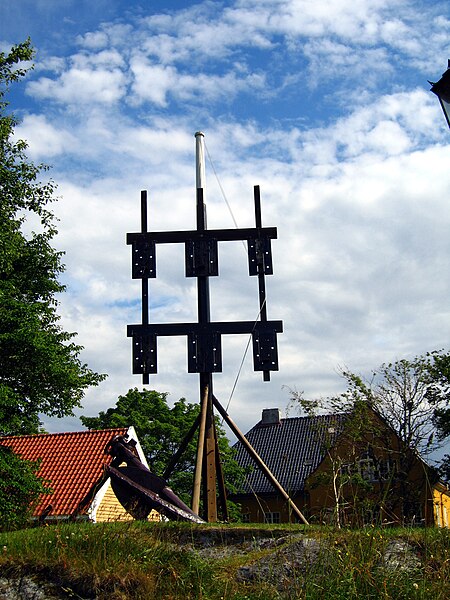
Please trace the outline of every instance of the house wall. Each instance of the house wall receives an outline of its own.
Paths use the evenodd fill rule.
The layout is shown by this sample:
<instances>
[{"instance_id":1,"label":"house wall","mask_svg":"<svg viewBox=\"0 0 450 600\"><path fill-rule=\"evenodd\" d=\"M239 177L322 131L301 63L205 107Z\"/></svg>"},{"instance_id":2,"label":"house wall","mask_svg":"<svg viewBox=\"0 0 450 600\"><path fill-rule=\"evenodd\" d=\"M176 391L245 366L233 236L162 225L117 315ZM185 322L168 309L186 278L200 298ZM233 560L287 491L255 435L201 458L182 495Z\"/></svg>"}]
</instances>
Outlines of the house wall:
<instances>
[{"instance_id":1,"label":"house wall","mask_svg":"<svg viewBox=\"0 0 450 600\"><path fill-rule=\"evenodd\" d=\"M397 437L376 415L372 415L372 422L368 422L366 433L355 440L344 434L341 439L306 482L306 488L309 494L309 514L321 521L335 521L336 513L336 491L340 497L340 514L341 522L360 525L373 520L393 524L409 523L434 525L433 508L433 486L429 479L430 471L423 462L412 452L403 450ZM354 469L370 447L375 474L383 461L395 467L395 477L383 479L376 474L372 477L361 478L358 484L354 476L352 483L342 484L347 469Z\"/></svg>"},{"instance_id":2,"label":"house wall","mask_svg":"<svg viewBox=\"0 0 450 600\"><path fill-rule=\"evenodd\" d=\"M109 479L101 499L99 502L95 512L91 517L95 522L128 521L132 521L133 518L122 506L115 495ZM149 521L160 521L161 517L157 511L152 510L147 519Z\"/></svg>"},{"instance_id":3,"label":"house wall","mask_svg":"<svg viewBox=\"0 0 450 600\"><path fill-rule=\"evenodd\" d=\"M450 491L442 486L436 486L433 490L434 524L439 527L450 528Z\"/></svg>"},{"instance_id":4,"label":"house wall","mask_svg":"<svg viewBox=\"0 0 450 600\"><path fill-rule=\"evenodd\" d=\"M108 480L104 494L95 512L94 518L95 522L116 521L129 521L134 519L122 506L115 495L109 480Z\"/></svg>"},{"instance_id":5,"label":"house wall","mask_svg":"<svg viewBox=\"0 0 450 600\"><path fill-rule=\"evenodd\" d=\"M256 496L239 496L233 497L233 501L241 505L241 512L244 521L259 523L270 522L275 523L277 522L282 523L297 522L298 520L290 507L288 502L279 495L274 494L255 497ZM304 509L304 500L302 496L298 496L292 500L303 512Z\"/></svg>"}]
</instances>

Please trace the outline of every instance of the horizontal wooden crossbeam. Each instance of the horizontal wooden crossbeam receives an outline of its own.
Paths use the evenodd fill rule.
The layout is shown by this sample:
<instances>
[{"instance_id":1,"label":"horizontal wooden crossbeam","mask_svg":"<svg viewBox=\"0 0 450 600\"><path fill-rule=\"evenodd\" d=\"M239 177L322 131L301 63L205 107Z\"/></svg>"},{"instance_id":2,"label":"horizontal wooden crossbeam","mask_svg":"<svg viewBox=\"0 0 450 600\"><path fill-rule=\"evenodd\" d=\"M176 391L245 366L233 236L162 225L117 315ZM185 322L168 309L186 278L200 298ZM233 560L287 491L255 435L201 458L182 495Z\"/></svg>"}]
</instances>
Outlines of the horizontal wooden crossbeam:
<instances>
[{"instance_id":1,"label":"horizontal wooden crossbeam","mask_svg":"<svg viewBox=\"0 0 450 600\"><path fill-rule=\"evenodd\" d=\"M251 333L254 331L262 332L271 331L278 333L283 333L283 322L280 320L269 320L267 321L246 321L224 322L210 322L205 324L194 322L187 323L149 324L132 324L127 326L127 336L132 337L136 335L147 336L147 335L166 336L174 336L187 335L191 333L199 334L206 333L231 334L240 334Z\"/></svg>"},{"instance_id":2,"label":"horizontal wooden crossbeam","mask_svg":"<svg viewBox=\"0 0 450 600\"><path fill-rule=\"evenodd\" d=\"M161 243L181 243L193 240L193 241L210 239L220 241L232 241L247 240L264 237L272 239L277 239L277 227L262 227L260 228L246 228L224 229L206 229L201 231L197 230L174 231L131 233L127 233L127 244L150 242Z\"/></svg>"}]
</instances>

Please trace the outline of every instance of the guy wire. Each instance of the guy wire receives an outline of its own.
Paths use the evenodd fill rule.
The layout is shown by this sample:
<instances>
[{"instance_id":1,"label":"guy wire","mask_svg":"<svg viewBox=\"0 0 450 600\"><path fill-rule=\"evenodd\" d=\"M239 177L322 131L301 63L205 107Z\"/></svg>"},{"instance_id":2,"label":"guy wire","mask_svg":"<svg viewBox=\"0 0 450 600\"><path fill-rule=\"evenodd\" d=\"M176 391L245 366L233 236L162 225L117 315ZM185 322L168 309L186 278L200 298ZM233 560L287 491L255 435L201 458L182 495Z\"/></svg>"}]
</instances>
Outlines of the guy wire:
<instances>
[{"instance_id":1,"label":"guy wire","mask_svg":"<svg viewBox=\"0 0 450 600\"><path fill-rule=\"evenodd\" d=\"M213 162L206 142L204 144L208 158L223 198L225 202L235 226L238 230L238 225L219 178ZM252 335L250 333L246 346L229 398L225 409L227 413L235 391L249 347ZM265 298L254 323L255 328L263 308L266 302ZM245 244L242 240L243 246L245 250ZM221 423L223 426L224 419L222 419Z\"/></svg>"},{"instance_id":2,"label":"guy wire","mask_svg":"<svg viewBox=\"0 0 450 600\"><path fill-rule=\"evenodd\" d=\"M216 179L223 198L225 202L230 214L236 229L239 229L238 224L233 213L231 206L229 203L223 187L219 178L213 162L206 142L204 144L209 161ZM242 240L242 244L245 250L245 244Z\"/></svg>"},{"instance_id":3,"label":"guy wire","mask_svg":"<svg viewBox=\"0 0 450 600\"><path fill-rule=\"evenodd\" d=\"M225 410L227 412L236 388L243 366L249 348L250 342L252 338L252 334L250 334L248 338L245 350L235 379L228 401ZM265 299L254 322L253 331L256 326L262 310L267 299ZM222 425L224 420L222 419Z\"/></svg>"}]
</instances>

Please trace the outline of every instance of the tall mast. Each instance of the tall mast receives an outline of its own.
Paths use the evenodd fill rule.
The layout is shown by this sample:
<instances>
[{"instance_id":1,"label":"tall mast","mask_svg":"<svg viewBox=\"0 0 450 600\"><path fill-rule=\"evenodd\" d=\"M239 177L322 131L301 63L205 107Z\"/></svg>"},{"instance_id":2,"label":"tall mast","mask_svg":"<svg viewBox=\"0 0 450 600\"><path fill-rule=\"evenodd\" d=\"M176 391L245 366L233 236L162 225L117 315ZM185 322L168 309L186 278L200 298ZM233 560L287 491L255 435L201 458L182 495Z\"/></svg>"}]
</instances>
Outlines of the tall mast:
<instances>
[{"instance_id":1,"label":"tall mast","mask_svg":"<svg viewBox=\"0 0 450 600\"><path fill-rule=\"evenodd\" d=\"M194 476L192 507L193 511L198 514L200 501L201 483L203 478L203 500L208 521L217 521L217 509L216 486L217 472L216 449L217 445L213 411L213 380L211 371L201 371L199 377L201 415L196 464ZM197 215L197 232L202 235L207 229L207 220L204 187L206 182L204 152L204 134L196 131L196 169ZM207 269L203 274L197 273L198 317L198 323L204 326L210 325L210 310L209 277Z\"/></svg>"},{"instance_id":2,"label":"tall mast","mask_svg":"<svg viewBox=\"0 0 450 600\"><path fill-rule=\"evenodd\" d=\"M205 191L206 184L205 167L204 138L204 134L201 132L195 132L196 144L196 189L201 188Z\"/></svg>"}]
</instances>

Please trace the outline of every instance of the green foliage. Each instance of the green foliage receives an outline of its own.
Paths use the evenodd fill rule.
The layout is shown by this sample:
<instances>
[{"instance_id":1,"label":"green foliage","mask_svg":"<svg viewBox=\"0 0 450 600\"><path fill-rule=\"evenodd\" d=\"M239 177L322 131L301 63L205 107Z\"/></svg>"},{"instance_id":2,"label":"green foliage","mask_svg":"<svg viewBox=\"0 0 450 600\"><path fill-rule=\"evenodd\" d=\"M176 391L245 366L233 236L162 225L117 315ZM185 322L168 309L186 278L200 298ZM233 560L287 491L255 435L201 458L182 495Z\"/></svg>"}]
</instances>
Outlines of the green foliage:
<instances>
[{"instance_id":1,"label":"green foliage","mask_svg":"<svg viewBox=\"0 0 450 600\"><path fill-rule=\"evenodd\" d=\"M369 381L349 371L341 372L347 383L347 390L338 396L311 402L305 399L301 393L291 391L291 402L296 403L311 416L319 409L326 409L334 414L341 414L345 420L345 426L335 446L324 446L330 468L321 477L326 476L335 501L334 522L339 525L344 523L348 515L353 515L350 522L364 523L367 515L372 523L374 516L399 522L407 522L421 514L423 503L421 496L424 486L438 478L436 471L428 467L422 469L420 477L415 471L418 463L418 452L425 456L441 444L436 433L434 418L437 401L431 402L428 396L431 384L430 369L431 363L430 354L409 360L402 359L393 363L383 364L373 372Z\"/></svg>"},{"instance_id":2,"label":"green foliage","mask_svg":"<svg viewBox=\"0 0 450 600\"><path fill-rule=\"evenodd\" d=\"M34 56L29 40L11 49L9 54L0 53L0 187L3 193L0 208L0 433L5 434L37 433L40 425L39 414L61 417L72 413L72 408L79 406L86 387L97 384L105 377L92 371L78 359L82 347L72 342L76 334L66 332L60 327L56 296L65 290L58 278L64 269L61 259L62 254L52 247L51 242L57 232L54 216L48 206L54 199L55 185L52 181L42 182L40 177L48 168L44 165L35 165L26 158L27 143L22 140L15 141L13 137L16 118L6 112L8 105L4 98L11 84L25 75L28 61ZM37 230L27 235L30 221Z\"/></svg>"},{"instance_id":3,"label":"green foliage","mask_svg":"<svg viewBox=\"0 0 450 600\"><path fill-rule=\"evenodd\" d=\"M119 397L115 407L100 412L97 417L81 417L82 424L90 429L99 429L134 426L151 471L158 475L162 475L170 460L178 449L192 426L199 413L199 405L189 403L183 398L177 400L171 408L167 401L168 394L150 390L139 391L136 387L128 391L126 395ZM196 456L197 440L195 435L188 445L168 482L177 494L189 505L192 488L192 481ZM220 424L216 422L218 438L226 484L230 492L234 492L242 475L242 471L233 458L233 451Z\"/></svg>"},{"instance_id":4,"label":"green foliage","mask_svg":"<svg viewBox=\"0 0 450 600\"><path fill-rule=\"evenodd\" d=\"M411 360L402 359L392 363L383 364L373 372L372 379L368 382L359 376L347 371L342 373L348 384L348 391L342 395L346 399L360 399L366 402L380 414L396 433L406 448L420 452L424 455L428 454L440 445L435 435L435 428L433 424L434 407L427 399L427 393L429 388L428 361L426 357L417 357Z\"/></svg>"},{"instance_id":5,"label":"green foliage","mask_svg":"<svg viewBox=\"0 0 450 600\"><path fill-rule=\"evenodd\" d=\"M337 413L351 413L358 402L363 401L376 410L395 431L406 447L426 455L440 446L442 441L450 434L450 354L443 351L435 351L409 360L403 359L390 363L384 363L372 372L370 379L366 379L346 369L341 373L347 383L347 390L339 396L312 401L304 398L302 393L295 390L290 390L292 404L298 406L307 414L315 414L320 408Z\"/></svg>"},{"instance_id":6,"label":"green foliage","mask_svg":"<svg viewBox=\"0 0 450 600\"><path fill-rule=\"evenodd\" d=\"M81 417L82 424L90 429L101 429L134 426L151 471L161 476L170 459L176 451L198 415L198 406L187 403L184 398L178 400L171 409L167 402L168 394L150 390L140 391L136 388L130 390L124 395L119 397L115 407L109 409L105 412L101 411L97 417ZM195 455L195 442L191 441L171 481L172 486L180 496L180 490L186 492L189 488L192 471L193 459Z\"/></svg>"},{"instance_id":7,"label":"green foliage","mask_svg":"<svg viewBox=\"0 0 450 600\"><path fill-rule=\"evenodd\" d=\"M450 482L450 455L446 454L443 458L440 466L439 473L439 474L443 481L447 482L447 486Z\"/></svg>"},{"instance_id":8,"label":"green foliage","mask_svg":"<svg viewBox=\"0 0 450 600\"><path fill-rule=\"evenodd\" d=\"M8 447L0 445L0 531L15 529L25 526L32 513L33 506L42 493L49 493L49 489L45 487L44 482L36 474L40 464L23 460Z\"/></svg>"},{"instance_id":9,"label":"green foliage","mask_svg":"<svg viewBox=\"0 0 450 600\"><path fill-rule=\"evenodd\" d=\"M428 364L429 387L427 391L427 398L434 407L434 423L436 427L439 439L443 440L450 435L450 352L437 351L427 354Z\"/></svg>"}]
</instances>

